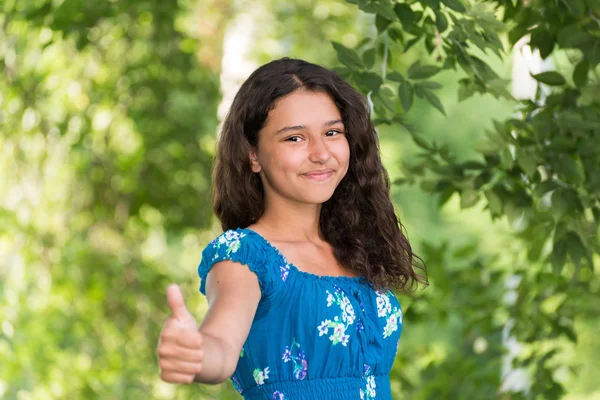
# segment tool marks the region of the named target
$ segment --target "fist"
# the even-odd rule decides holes
[[[167,288],[167,299],[171,313],[162,330],[157,351],[159,360],[160,376],[162,380],[172,383],[192,383],[196,375],[202,371],[203,351],[203,340],[194,318],[187,309],[179,286],[173,284]]]

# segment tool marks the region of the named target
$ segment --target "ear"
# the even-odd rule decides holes
[[[250,151],[249,155],[252,171],[256,173],[259,173],[262,169],[260,164],[255,150],[254,149]]]

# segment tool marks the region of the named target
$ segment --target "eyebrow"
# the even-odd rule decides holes
[[[306,129],[306,125],[297,125],[295,126],[290,126],[279,129],[275,134],[277,135],[285,132],[302,130]],[[327,127],[340,123],[344,124],[342,123],[344,122],[340,119],[336,120],[332,120],[328,121],[323,125]]]

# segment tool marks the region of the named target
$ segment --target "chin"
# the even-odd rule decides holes
[[[335,189],[324,190],[324,188],[319,189],[308,189],[302,193],[299,193],[298,200],[304,203],[315,204],[322,204],[329,200],[333,195]]]

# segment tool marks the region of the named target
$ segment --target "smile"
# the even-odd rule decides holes
[[[309,179],[316,181],[324,181],[328,179],[333,175],[334,171],[331,169],[325,169],[323,170],[313,171],[303,174],[303,176]]]

